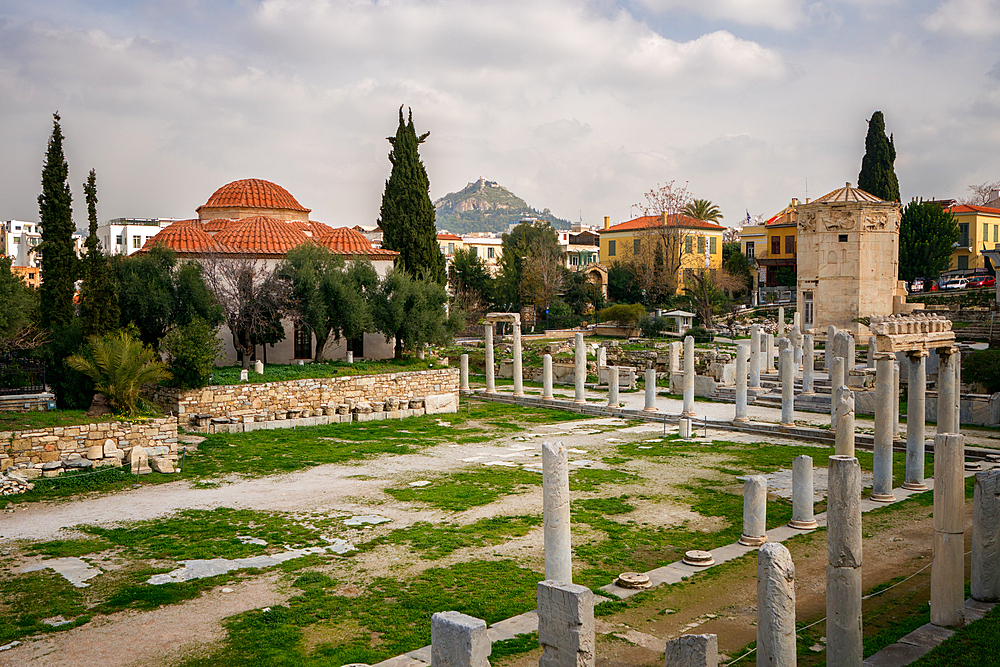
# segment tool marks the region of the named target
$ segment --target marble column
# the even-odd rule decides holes
[[[543,400],[549,400],[553,398],[553,381],[552,358],[550,354],[543,354]]]
[[[574,404],[585,404],[585,384],[587,367],[586,360],[586,348],[584,342],[584,335],[579,332],[575,334],[575,350],[574,365],[575,389]]]
[[[513,393],[514,396],[524,396],[523,383],[522,358],[521,327],[520,322],[512,322],[513,334],[513,368],[512,368],[514,388]]]
[[[849,371],[856,369],[856,342],[854,336],[849,333],[846,333],[847,341],[847,360],[846,371],[849,377]]]
[[[835,436],[835,450],[838,455],[853,457],[855,446],[855,395],[847,386],[843,385],[834,393],[837,413],[837,428]]]
[[[757,664],[772,667],[796,667],[795,584],[795,567],[788,549],[780,543],[768,543],[761,546],[758,552],[757,585],[757,623],[756,632]]]
[[[750,353],[749,346],[744,343],[740,343],[737,348],[736,361],[736,405],[734,421],[739,422],[748,422],[748,407],[747,384],[748,364]]]
[[[832,667],[861,666],[863,657],[862,618],[862,548],[861,471],[857,458],[835,455],[829,458],[828,471],[827,547],[826,598],[827,613],[826,628],[827,666]]]
[[[890,353],[876,353],[873,358],[876,368],[875,415],[874,451],[873,456],[873,485],[871,499],[880,502],[891,502],[895,500],[892,490],[893,486],[893,421],[892,397],[894,368],[894,356]]]
[[[542,442],[543,496],[544,547],[545,579],[568,583],[572,583],[572,553],[570,523],[570,499],[568,453],[562,442],[552,443]]]
[[[684,353],[683,357],[684,369],[683,396],[683,407],[682,416],[695,416],[694,402],[695,388],[695,351],[694,340],[692,336],[687,336],[684,340]]]
[[[835,339],[838,332],[837,327],[830,325],[827,330],[827,339],[824,346],[825,362],[825,366],[828,372],[832,370],[832,361],[835,356],[834,347]]]
[[[925,415],[926,365],[927,352],[922,350],[906,354],[909,362],[908,375],[908,387],[906,473],[905,479],[902,485],[904,489],[922,491],[928,489],[924,482],[925,440]]]
[[[793,378],[798,376],[803,360],[803,336],[798,326],[793,326],[790,331],[788,337],[791,342],[794,355]]]
[[[845,384],[845,361],[843,357],[834,357],[832,360],[832,366],[830,374],[830,378],[831,398],[830,402],[831,412],[831,423],[830,432],[836,432],[838,415],[836,397],[837,389]]]
[[[893,366],[893,426],[892,435],[894,439],[898,436],[900,428],[899,410],[900,406],[900,366],[899,362],[894,361]]]
[[[807,530],[817,528],[817,523],[814,517],[814,494],[813,471],[813,459],[806,455],[801,455],[793,459],[792,501],[793,507],[793,516],[788,526],[796,529]]]
[[[779,306],[778,309],[777,321],[776,336],[780,338],[785,332],[785,314],[783,306]]]
[[[789,337],[784,337],[779,340],[780,369],[779,374],[782,388],[781,427],[794,427],[794,352]]]
[[[767,486],[766,477],[759,475],[746,477],[744,487],[743,530],[738,543],[753,547],[759,546],[767,541],[766,530],[766,502]]]
[[[751,329],[749,365],[749,388],[760,388],[761,362],[761,338],[759,325],[752,325]]]
[[[453,611],[433,613],[431,620],[431,660],[434,667],[490,667],[491,641],[487,634],[486,621]]]
[[[976,473],[973,504],[972,565],[971,572],[971,594],[974,599],[986,602],[1000,602],[1000,469],[994,469]]]
[[[462,354],[460,357],[460,389],[464,391],[469,391],[469,358],[468,354]]]
[[[958,355],[955,347],[937,349],[939,361],[937,380],[937,433],[948,433],[953,434],[958,432],[956,413],[956,366]]]
[[[608,369],[609,389],[608,398],[608,406],[614,408],[618,408],[620,400],[619,397],[619,368],[616,366],[609,366]]]
[[[645,371],[645,400],[644,411],[649,412],[655,412],[658,410],[655,406],[656,388],[656,372],[655,368],[650,368]]]
[[[680,360],[683,343],[679,341],[675,341],[670,343],[668,347],[669,357],[669,371],[671,374],[681,372],[681,367]]]
[[[765,336],[765,343],[766,351],[765,355],[766,369],[766,373],[773,373],[776,371],[775,362],[776,351],[775,338],[774,334],[766,333]]]
[[[955,357],[955,408],[954,419],[955,433],[961,433],[961,387],[962,357],[960,349],[956,348]]]
[[[495,385],[494,354],[494,345],[493,340],[494,328],[492,322],[487,322],[484,329],[485,337],[485,363],[486,385],[486,394],[496,393]]]
[[[965,513],[964,445],[962,435],[943,433],[936,435],[934,454],[934,506],[933,510],[934,534],[933,557],[931,571],[930,620],[933,625],[949,627],[961,627],[964,623],[964,547]]]
[[[607,351],[606,347],[602,345],[597,347],[597,364],[598,370],[607,366],[606,355]]]
[[[803,337],[802,390],[802,395],[814,395],[814,373],[815,355],[814,338],[810,333]]]
[[[802,328],[801,317],[801,313],[797,310],[793,315],[793,323],[792,321],[793,326],[797,326],[801,329]]]
[[[866,367],[872,369],[876,368],[875,358],[876,348],[875,336],[869,336],[866,361]]]

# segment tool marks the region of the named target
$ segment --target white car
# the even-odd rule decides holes
[[[948,280],[941,285],[941,289],[948,290],[953,290],[964,289],[968,286],[969,278],[954,278]]]

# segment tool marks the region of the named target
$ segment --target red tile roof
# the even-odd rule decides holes
[[[179,253],[202,253],[225,252],[230,251],[225,246],[203,230],[195,221],[187,220],[176,222],[165,228],[146,241],[140,252],[147,251],[157,244],[161,244]]]
[[[663,216],[643,216],[615,225],[600,231],[602,233],[646,229],[663,225]],[[714,230],[725,230],[726,227],[711,222],[695,219],[682,214],[668,216],[668,226],[673,227]]]
[[[996,208],[982,206],[963,204],[948,207],[946,210],[955,213],[981,213],[995,215],[1000,215],[1000,209]]]
[[[388,259],[397,256],[398,252],[389,250],[373,248],[369,240],[362,234],[356,230],[345,227],[341,227],[319,237],[316,242],[339,254],[362,255],[372,258]]]
[[[288,250],[308,241],[308,237],[289,223],[266,216],[254,216],[235,221],[214,236],[215,240],[238,251],[250,252],[262,254],[285,254]]]
[[[461,241],[462,237],[454,234],[448,233],[438,233],[436,237],[438,240]]]
[[[235,207],[268,208],[307,212],[311,210],[305,208],[284,188],[274,183],[259,179],[246,179],[233,182],[223,186],[216,191],[203,206],[196,209],[199,213],[204,208],[224,208]]]
[[[202,228],[209,233],[214,233],[222,231],[235,221],[225,218],[218,218],[206,221],[202,224]]]

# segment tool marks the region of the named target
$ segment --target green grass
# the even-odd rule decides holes
[[[386,492],[397,500],[405,502],[421,502],[443,510],[454,511],[464,511],[470,508],[485,505],[507,496],[527,492],[532,486],[541,486],[542,478],[538,473],[526,471],[516,468],[490,466],[452,473],[431,480],[431,485],[420,487],[386,488]]]
[[[437,611],[454,610],[485,620],[488,624],[534,609],[537,583],[544,575],[518,566],[510,561],[473,561],[444,568],[430,568],[406,583],[383,577],[374,580],[360,597],[337,595],[338,582],[321,573],[305,572],[294,583],[303,592],[291,598],[286,605],[272,606],[269,611],[255,610],[225,620],[228,636],[216,652],[209,656],[190,658],[183,667],[281,665],[315,667],[359,662],[371,664],[430,644],[430,616]],[[303,639],[305,631],[329,637],[329,641],[319,641],[311,651],[305,651]]]
[[[420,360],[412,357],[399,360],[390,359],[381,361],[358,361],[353,364],[348,364],[342,360],[296,365],[265,364],[263,375],[256,373],[251,367],[247,383],[264,383],[303,379],[405,372],[445,368],[437,359]],[[241,366],[217,367],[213,370],[211,384],[216,385],[241,384],[240,379]]]
[[[630,484],[638,482],[641,478],[635,474],[614,470],[591,468],[580,468],[570,474],[570,490],[588,492],[595,491],[604,484]]]
[[[110,415],[106,415],[99,417],[88,417],[85,410],[56,410],[52,411],[39,411],[16,413],[0,413],[0,431],[7,431],[30,430],[51,427],[59,427],[106,422],[112,419]]]
[[[0,645],[30,634],[53,631],[53,626],[42,623],[44,619],[60,616],[71,621],[83,615],[86,609],[83,593],[59,575],[49,570],[43,570],[14,576],[6,575],[0,578],[0,597],[3,601],[0,614]],[[69,629],[77,624],[63,625],[58,629]]]
[[[534,527],[541,525],[542,521],[541,515],[484,518],[465,526],[452,523],[433,524],[426,522],[418,522],[406,528],[398,529],[359,546],[363,550],[386,544],[407,544],[414,550],[420,552],[421,558],[431,560],[442,558],[461,548],[490,546],[500,544],[512,538],[524,536]]]

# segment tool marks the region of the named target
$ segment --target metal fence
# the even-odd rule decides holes
[[[46,391],[45,380],[45,364],[16,360],[0,360],[0,395],[8,395],[42,393]]]

